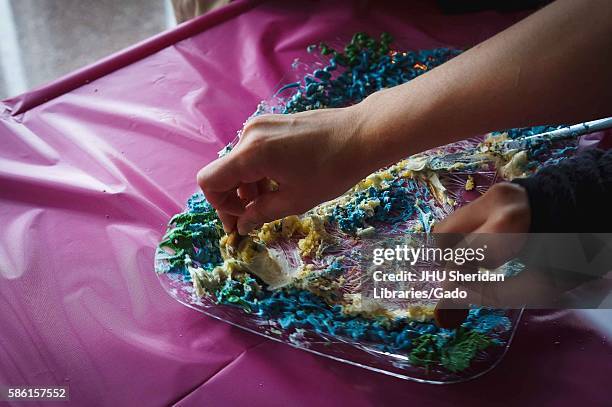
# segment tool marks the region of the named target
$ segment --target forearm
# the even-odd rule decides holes
[[[355,107],[361,112],[360,134],[373,170],[413,153],[492,130],[546,123],[574,122],[610,115],[609,101],[612,90],[612,3],[606,0],[575,1],[561,0],[537,12],[512,27],[471,49],[461,55],[406,84],[374,94]]]

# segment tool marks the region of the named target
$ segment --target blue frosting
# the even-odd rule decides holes
[[[386,222],[391,224],[407,220],[413,216],[415,210],[414,205],[417,197],[414,192],[414,186],[410,183],[406,186],[404,180],[394,180],[388,188],[382,189],[371,187],[366,190],[358,192],[353,200],[347,204],[342,206],[336,206],[330,216],[330,221],[337,224],[341,230],[347,233],[354,233],[361,228],[367,227],[370,221]],[[360,208],[360,205],[365,202],[377,199],[380,201],[380,205],[375,208],[371,214]]]
[[[384,351],[411,351],[421,337],[431,336],[439,349],[457,339],[457,330],[440,329],[432,322],[419,322],[407,319],[370,318],[345,314],[340,305],[331,306],[320,297],[308,291],[295,288],[289,288],[271,291],[261,289],[261,282],[252,276],[244,275],[234,279],[228,279],[212,294],[217,303],[235,306],[266,319],[275,320],[285,330],[306,329],[326,335],[339,336],[361,342],[366,342]],[[373,92],[407,82],[459,53],[446,48],[388,54],[388,38],[383,38],[378,49],[353,46],[346,55],[335,53],[325,66],[306,76],[300,81],[288,84],[278,90],[277,95],[288,90],[294,92],[282,109],[282,114],[327,107],[341,107],[359,102]],[[429,233],[433,214],[429,205],[430,193],[427,187],[412,180],[394,180],[385,188],[369,188],[356,194],[349,204],[335,207],[328,220],[348,234],[375,223],[398,224],[417,218]],[[186,212],[176,216],[170,221],[171,227],[160,245],[170,247],[176,251],[170,271],[180,273],[185,279],[189,278],[185,262],[185,257],[208,272],[222,263],[218,242],[221,232],[220,223],[212,207],[199,192],[188,199]],[[510,329],[510,321],[503,311],[474,307],[462,327],[478,332],[494,335]],[[336,259],[318,274],[331,280],[340,277],[345,271],[340,260]],[[524,129],[512,129],[508,131],[512,139],[555,129],[548,125]],[[361,209],[360,204],[375,199],[381,202],[372,212]],[[368,43],[368,38],[357,38],[356,44]],[[324,55],[330,51],[320,46]]]
[[[337,70],[340,64],[337,57],[332,57],[324,68],[315,70],[312,75],[306,75],[302,81],[284,86],[281,91],[289,88],[297,88],[296,92],[287,102],[282,113],[291,113],[324,107],[341,107],[357,103],[369,95],[379,90],[405,83],[458,54],[461,51],[444,48],[427,50],[413,51],[391,55],[380,55],[376,49],[361,49],[355,57],[355,63],[348,65],[342,62],[343,71],[334,77],[331,73]]]
[[[258,315],[268,318],[276,318],[283,329],[292,329],[296,328],[309,329],[324,334],[345,336],[357,341],[374,342],[381,350],[390,351],[407,350],[412,348],[413,340],[425,334],[436,334],[440,344],[454,339],[456,331],[438,328],[433,322],[419,322],[406,319],[400,319],[393,321],[383,318],[368,319],[358,316],[352,316],[344,314],[340,306],[330,307],[319,297],[307,291],[292,289],[275,291],[253,304],[252,308]],[[510,320],[504,315],[504,311],[481,308],[473,308],[463,326],[482,333],[501,332],[510,328]]]

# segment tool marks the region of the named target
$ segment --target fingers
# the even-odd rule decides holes
[[[237,189],[221,192],[203,190],[205,196],[209,203],[219,211],[224,212],[236,216],[240,216],[244,211],[246,204],[238,195]]]
[[[528,231],[530,220],[530,211],[526,191],[521,186],[505,182],[494,185],[481,197],[456,211],[434,227],[434,233],[523,233]]]
[[[275,181],[265,178],[253,183],[245,184],[241,184],[238,189],[238,195],[242,201],[250,202],[256,199],[260,195],[270,192],[276,191],[278,189],[278,185]]]
[[[243,200],[249,202],[255,199],[259,194],[258,183],[248,183],[246,184],[241,184],[238,188],[238,196]]]
[[[436,235],[436,241],[438,246],[442,248],[454,247],[461,244],[466,234],[470,234],[479,228],[486,221],[488,214],[482,203],[484,196],[475,201],[459,209],[451,214],[441,222],[434,225],[433,231]]]
[[[442,221],[434,226],[434,233],[448,233],[471,233],[479,227],[486,221],[488,214],[487,203],[484,196],[483,196],[465,206],[460,208]]]
[[[274,192],[278,190],[278,183],[268,178],[265,178],[257,182],[258,192],[259,194],[263,194],[269,192]]]
[[[290,193],[286,191],[279,191],[277,192],[268,192],[258,196],[255,200],[248,204],[243,214],[238,219],[237,226],[239,234],[243,235],[248,233],[256,227],[268,222],[301,212],[295,209],[291,203],[295,201],[295,197],[292,197]]]
[[[490,268],[497,268],[510,260],[515,258],[519,255],[523,248],[528,236],[524,233],[518,233],[513,230],[515,228],[514,224],[511,220],[512,216],[507,214],[502,214],[498,217],[492,217],[474,232],[476,236],[483,236],[483,240],[487,247],[487,255],[485,259],[479,263],[480,266]]]
[[[210,192],[207,195],[207,200],[209,196],[216,202],[220,202],[224,199],[222,206],[223,210],[216,210],[223,225],[223,229],[227,234],[237,229],[239,217],[245,213],[248,204],[257,200],[261,196],[266,194],[273,193],[274,189],[270,180],[266,178],[261,180],[247,184],[241,184],[236,191],[230,191],[222,193]],[[270,221],[278,219],[287,215],[274,215],[280,213],[294,214],[287,211],[289,210],[274,211],[270,211],[270,216],[266,216],[266,212],[254,216],[250,213],[257,210],[261,203],[254,208],[250,210],[247,216],[245,227],[239,230],[239,234],[244,235],[248,233],[257,226]],[[286,199],[281,196],[276,195],[268,199]],[[279,201],[275,206],[287,206],[285,202]],[[237,191],[237,196],[231,195]],[[265,208],[264,211],[269,211]]]
[[[218,216],[222,223],[224,231],[228,234],[235,230],[236,229],[237,221],[238,217],[225,212],[217,211]]]
[[[198,183],[203,191],[224,192],[237,189],[242,184],[246,184],[255,182],[264,177],[260,174],[259,155],[252,153],[248,151],[235,151],[210,163],[199,171],[197,178]]]
[[[257,155],[242,151],[235,151],[230,154],[212,162],[198,172],[197,181],[207,200],[217,211],[226,232],[230,232],[236,227],[237,219],[245,210],[246,204],[258,195],[257,181],[262,178],[258,173],[259,165]]]
[[[484,196],[460,209],[435,226],[434,233],[443,234],[440,239],[445,245],[463,249],[470,248],[487,247],[487,254],[483,260],[478,262],[479,266],[495,268],[516,256],[524,245],[525,239],[524,233],[528,231],[530,220],[530,214],[526,192],[519,186],[508,183],[495,184]],[[445,328],[454,328],[460,326],[468,314],[467,304],[461,304],[456,301],[442,300],[437,304],[434,315],[438,325]],[[489,287],[482,283],[462,283],[463,288],[471,292],[468,298],[480,298],[483,305],[490,303],[499,303],[499,295],[509,287],[503,286],[499,287],[495,286]],[[470,264],[466,263],[463,267],[463,273],[470,269]],[[451,289],[454,284],[445,283],[445,288]],[[464,235],[472,236],[467,240],[460,238]]]
[[[442,247],[452,247],[459,243],[462,235],[458,234],[469,234],[480,228],[486,221],[489,215],[488,204],[483,196],[456,211],[439,223],[435,225],[434,230],[435,234],[444,234],[439,238]],[[434,312],[434,318],[437,325],[442,328],[449,329],[454,329],[460,327],[469,315],[468,304],[456,304],[455,301],[442,299],[437,303]],[[451,289],[450,284],[445,282],[445,289]]]
[[[225,232],[229,233],[238,228],[240,234],[245,235],[258,225],[291,214],[290,207],[293,200],[283,194],[272,192],[279,185],[269,179],[261,176],[258,172],[260,168],[258,158],[248,159],[255,155],[239,151],[235,151],[230,154],[204,167],[198,174],[198,182],[207,200],[217,211]]]

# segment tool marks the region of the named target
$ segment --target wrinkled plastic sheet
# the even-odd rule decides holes
[[[602,327],[586,322],[584,315],[571,312],[527,312],[510,349],[498,368],[474,381],[445,387],[411,383],[312,355],[253,335],[184,307],[165,293],[153,271],[153,253],[170,216],[180,211],[194,189],[195,174],[202,165],[212,160],[261,101],[273,94],[296,56],[304,55],[306,46],[321,40],[348,39],[356,31],[388,31],[410,41],[414,49],[441,46],[468,47],[512,24],[523,15],[488,12],[457,16],[442,16],[433,4],[399,5],[405,2],[252,2],[238,2],[185,24],[38,89],[2,102],[0,113],[0,383],[11,385],[67,385],[74,405],[315,405],[365,405],[407,402],[416,405],[439,405],[550,402],[576,404],[609,402],[612,352]]]

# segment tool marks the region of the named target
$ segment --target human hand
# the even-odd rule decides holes
[[[207,165],[199,171],[197,180],[206,198],[217,211],[227,233],[237,228],[240,234],[246,234],[259,225],[290,215],[303,213],[320,203],[339,196],[375,169],[368,164],[368,154],[361,137],[363,115],[359,104],[348,108],[315,110],[288,115],[264,115],[253,118],[246,123],[239,143],[229,154]]]
[[[451,238],[460,234],[513,234],[514,237],[496,239],[486,238],[489,247],[486,261],[481,264],[494,268],[504,263],[515,256],[521,250],[524,236],[529,230],[531,219],[531,214],[527,192],[523,187],[510,183],[500,183],[494,185],[481,197],[456,211],[434,227],[434,234],[447,234]],[[461,325],[468,315],[468,308],[457,308],[441,300],[436,307],[434,314],[437,324],[444,328],[455,328]]]
[[[527,192],[524,188],[516,184],[504,182],[494,185],[482,196],[465,206],[460,208],[435,226],[433,231],[437,233],[527,233],[531,222],[531,214]]]

